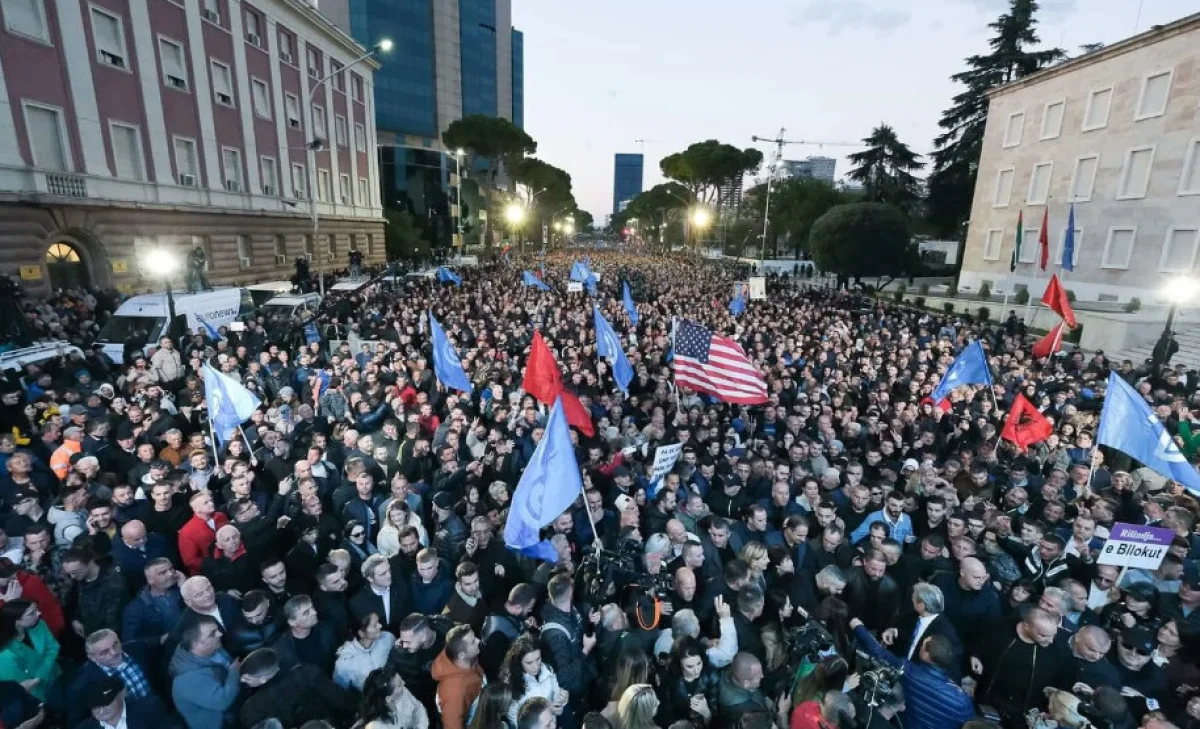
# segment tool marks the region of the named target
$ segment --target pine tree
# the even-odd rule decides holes
[[[881,124],[863,141],[867,149],[849,156],[849,160],[856,166],[847,174],[850,178],[863,184],[865,201],[885,203],[895,205],[911,215],[921,197],[921,182],[914,173],[925,166],[920,157],[898,138],[893,128],[886,124]]]
[[[1064,51],[1058,48],[1036,51],[1030,49],[1039,44],[1035,18],[1038,8],[1037,0],[1010,0],[1010,10],[988,26],[997,34],[989,41],[991,53],[966,58],[968,69],[952,76],[953,80],[965,85],[966,89],[953,98],[951,107],[944,112],[939,124],[944,133],[936,138],[932,172],[928,181],[928,218],[939,234],[946,237],[958,237],[962,224],[968,219],[975,185],[988,109],[987,93],[992,89],[1031,74],[1066,57]]]

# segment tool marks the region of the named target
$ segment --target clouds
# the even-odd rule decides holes
[[[911,21],[913,15],[907,9],[886,7],[875,7],[864,0],[811,0],[789,23],[794,27],[809,25],[825,25],[831,34],[836,35],[844,31],[873,31],[878,35],[886,35],[903,27]]]
[[[1067,15],[1074,12],[1078,6],[1078,0],[1039,0],[1039,12],[1051,16],[1058,16]],[[971,6],[982,12],[998,15],[1007,11],[1011,4],[1011,0],[952,0],[958,3]]]

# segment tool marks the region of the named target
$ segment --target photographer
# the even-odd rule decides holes
[[[908,729],[957,729],[976,715],[972,698],[949,678],[949,673],[954,670],[958,659],[954,646],[944,634],[932,634],[922,640],[917,651],[920,663],[896,656],[878,644],[864,626],[861,620],[856,618],[849,621],[856,639],[867,655],[883,664],[902,671],[899,684],[904,692],[903,718]]]

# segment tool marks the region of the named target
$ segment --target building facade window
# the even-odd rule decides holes
[[[1179,191],[1179,195],[1200,195],[1200,136],[1189,142],[1181,175]]]
[[[319,53],[312,45],[308,45],[306,49],[307,71],[309,76],[317,79],[321,78],[320,66],[320,57]]]
[[[23,101],[24,117],[32,160],[32,166],[39,169],[51,171],[70,171],[72,166],[68,150],[67,135],[62,111],[60,108]]]
[[[250,9],[246,9],[245,14],[245,30],[247,42],[254,46],[259,47],[263,47],[263,22],[258,13]]]
[[[1143,80],[1137,104],[1135,122],[1164,115],[1167,108],[1173,76],[1173,70],[1156,73],[1148,76]]]
[[[335,115],[335,134],[336,144],[340,147],[349,147],[347,121],[346,117],[339,115]]]
[[[312,110],[315,138],[328,141],[327,124],[324,107],[316,105],[312,105]]]
[[[221,22],[220,4],[219,0],[202,0],[202,15],[203,19],[220,26]]]
[[[279,190],[276,159],[263,155],[260,159],[260,181],[262,194],[268,196],[273,196],[277,195]]]
[[[355,123],[354,128],[354,142],[355,152],[366,152],[366,135],[365,126],[360,123]]]
[[[232,79],[229,66],[216,60],[210,60],[214,98],[218,104],[229,107],[234,107]]]
[[[255,78],[251,78],[252,100],[255,114],[261,118],[268,119],[272,118],[269,86],[265,81]]]
[[[985,237],[983,256],[984,260],[991,261],[996,261],[1000,259],[1003,242],[1003,231],[999,229],[991,229],[986,232]]]
[[[1091,200],[1093,193],[1096,174],[1098,167],[1099,155],[1089,155],[1076,160],[1072,178],[1071,197],[1072,202],[1086,202]]]
[[[1034,205],[1042,205],[1047,202],[1053,174],[1053,162],[1046,162],[1035,165],[1031,173],[1030,184],[1027,196],[1027,204]]]
[[[998,208],[1007,207],[1010,203],[1015,171],[1012,167],[998,171],[994,188],[993,207]]]
[[[176,41],[163,37],[159,37],[159,53],[164,85],[173,89],[186,92],[189,88],[186,60],[183,45]]]
[[[44,43],[50,44],[50,35],[44,0],[4,0],[0,6],[3,12],[6,30],[12,33]]]
[[[299,100],[297,96],[290,94],[285,94],[285,111],[289,128],[299,130],[303,128],[299,106]]]
[[[142,181],[145,177],[145,169],[143,159],[140,131],[137,126],[119,122],[110,121],[109,126],[110,138],[114,162],[114,175],[119,179]]]
[[[1112,86],[1092,91],[1089,95],[1083,119],[1082,131],[1086,132],[1104,128],[1107,124],[1113,93]]]
[[[249,237],[245,235],[237,235],[235,238],[237,254],[240,268],[245,269],[250,268],[253,264],[253,257],[252,244]]]
[[[1127,268],[1136,242],[1137,227],[1113,227],[1109,229],[1101,264],[1101,268],[1123,269]]]
[[[291,164],[291,170],[292,184],[295,198],[300,199],[308,199],[307,188],[307,175],[304,166],[300,164]]]
[[[317,195],[320,202],[331,202],[331,176],[329,170],[325,169],[319,169],[317,177],[318,184]]]
[[[1009,115],[1005,129],[1005,133],[1003,145],[1004,148],[1010,148],[1020,145],[1022,140],[1025,116],[1025,112],[1016,112]]]
[[[195,140],[181,137],[173,137],[176,171],[176,180],[181,186],[192,187],[197,187],[199,183],[198,176],[198,164]]]
[[[352,203],[351,196],[351,187],[350,176],[346,174],[341,174],[339,177],[339,202],[344,205],[348,205]]]
[[[125,37],[122,18],[108,11],[93,5],[90,13],[93,35],[93,39],[98,61],[103,64],[123,70],[129,70],[129,65],[125,42]]]
[[[1155,152],[1155,147],[1151,145],[1127,150],[1118,188],[1117,200],[1145,198],[1148,190]]]
[[[278,34],[280,60],[290,65],[294,65],[295,61],[294,51],[295,45],[294,38],[286,31],[280,30]]]
[[[335,91],[345,92],[344,67],[340,62],[330,59],[330,72],[332,75],[331,83]]]
[[[1189,273],[1194,269],[1197,250],[1197,246],[1200,241],[1200,229],[1192,228],[1170,228],[1167,233],[1159,265],[1159,272],[1181,274]]]
[[[225,189],[230,192],[240,192],[244,190],[241,154],[240,150],[234,148],[226,147],[222,149],[222,161]]]
[[[1036,227],[1027,227],[1023,229],[1023,244],[1017,262],[1031,264],[1038,259],[1040,248],[1038,242],[1040,238],[1041,227],[1040,224]]]
[[[1055,101],[1047,104],[1044,109],[1040,139],[1045,140],[1054,139],[1060,137],[1065,109],[1065,101]]]
[[[370,205],[369,197],[369,188],[367,178],[358,178],[358,204],[364,206]]]

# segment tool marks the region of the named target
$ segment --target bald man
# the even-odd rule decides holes
[[[971,671],[978,682],[975,698],[979,705],[991,705],[1000,713],[1005,725],[1020,721],[1027,710],[1039,705],[1043,701],[1045,687],[1062,685],[1069,679],[1073,667],[1071,657],[1053,645],[1059,632],[1057,618],[1043,609],[1035,607],[1029,610],[1008,636],[991,635],[988,640],[980,641],[969,662]]]
[[[935,583],[942,591],[945,603],[944,613],[950,620],[959,636],[965,640],[978,632],[971,626],[999,617],[1001,613],[1000,595],[992,583],[987,568],[977,557],[967,557],[960,562],[958,575],[941,575]]]
[[[148,532],[143,522],[139,520],[131,520],[121,527],[119,537],[113,540],[111,555],[113,562],[120,567],[131,587],[135,590],[140,589],[145,584],[144,571],[147,564],[159,558],[172,557],[169,543],[162,535]]]
[[[1103,685],[1119,689],[1122,684],[1120,674],[1107,657],[1112,645],[1111,637],[1101,627],[1094,625],[1086,625],[1070,638],[1069,643],[1073,657],[1072,676],[1065,685],[1071,687],[1081,683],[1094,689]]]
[[[750,653],[739,652],[734,657],[728,669],[722,674],[718,691],[718,705],[715,710],[722,726],[737,726],[741,717],[749,713],[767,712],[773,715],[776,707],[765,697],[760,688],[764,677],[763,667],[759,659]],[[787,725],[786,718],[782,725]]]

